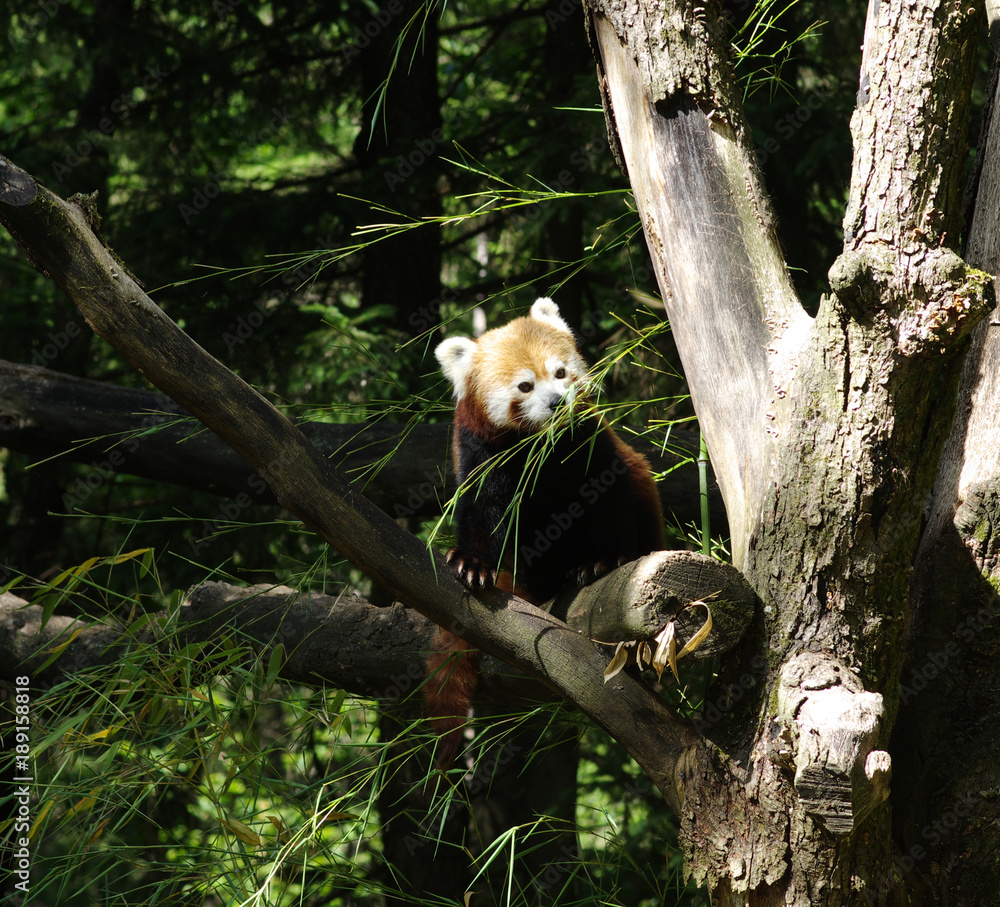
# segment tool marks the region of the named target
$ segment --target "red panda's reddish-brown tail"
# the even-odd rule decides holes
[[[466,722],[477,682],[480,664],[480,652],[461,638],[446,630],[440,628],[432,644],[432,650],[427,660],[427,679],[423,687],[427,710],[435,731],[440,737],[436,760],[437,768],[444,770],[453,763],[462,740],[462,730]]]

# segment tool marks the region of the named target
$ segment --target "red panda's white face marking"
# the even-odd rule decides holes
[[[559,314],[557,306],[549,298],[540,298],[534,304],[529,315],[487,332],[477,342],[466,338],[450,338],[439,344],[435,353],[459,400],[468,395],[480,406],[489,422],[499,428],[541,428],[551,419],[560,402],[573,400],[586,376],[586,366],[576,347],[571,331]]]
[[[547,423],[563,400],[570,402],[575,398],[578,381],[583,377],[566,358],[557,355],[547,357],[534,368],[528,367],[516,370],[502,382],[483,389],[482,400],[490,420],[495,425],[505,427],[520,426],[530,428],[540,428]]]

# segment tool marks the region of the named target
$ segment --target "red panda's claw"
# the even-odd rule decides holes
[[[452,568],[460,582],[472,591],[479,591],[484,590],[494,585],[496,577],[496,571],[488,564],[474,555],[468,554],[457,548],[452,548],[447,552],[446,561]]]
[[[576,583],[581,586],[587,585],[628,562],[627,557],[621,556],[612,561],[606,560],[602,560],[581,566],[576,572]]]

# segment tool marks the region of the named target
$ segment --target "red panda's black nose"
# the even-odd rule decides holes
[[[562,399],[562,395],[554,394],[549,398],[548,404],[550,411],[555,412],[560,403]]]

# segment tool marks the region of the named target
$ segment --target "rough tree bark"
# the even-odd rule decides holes
[[[1000,648],[1000,533],[1000,310],[996,310],[975,329],[958,384],[955,421],[943,452],[915,562],[912,590],[913,619],[908,637],[909,652],[902,676],[899,717],[892,737],[897,766],[894,805],[894,826],[903,868],[926,877],[942,902],[950,890],[952,903],[985,903],[996,898],[1000,868],[1000,674],[997,667]],[[973,210],[966,237],[965,261],[994,275],[1000,272],[1000,72],[995,58],[988,102],[989,110],[980,141]],[[1000,49],[1000,7],[987,3],[994,52]]]
[[[978,635],[974,660],[951,665],[964,678],[938,687],[938,711],[973,691],[978,710],[953,726],[976,730],[978,759],[932,799],[921,783],[951,771],[952,763],[923,764],[940,732],[917,704],[905,715],[894,746],[889,737],[898,711],[909,704],[901,677],[909,640],[919,669],[949,645],[970,604],[996,617],[997,405],[994,378],[983,379],[980,327],[960,386],[958,377],[971,335],[995,304],[996,223],[988,229],[990,249],[963,261],[954,250],[961,233],[961,188],[973,64],[982,23],[973,6],[936,2],[872,2],[868,16],[857,110],[852,121],[855,155],[843,253],[830,269],[831,294],[810,321],[791,292],[759,181],[714,8],[685,0],[660,6],[631,2],[587,2],[611,138],[632,182],[668,314],[729,512],[734,559],[763,601],[766,625],[759,641],[756,711],[736,712],[691,753],[679,790],[688,871],[709,885],[716,904],[983,903],[994,901],[998,880],[995,806],[969,805],[984,780],[975,774],[996,744],[996,668],[985,660],[996,633]],[[957,805],[964,833],[913,848],[934,813]],[[959,853],[972,885],[954,890],[947,871]],[[997,210],[985,174],[976,211]],[[889,777],[895,769],[899,803],[893,835]],[[941,460],[957,400],[963,415]],[[968,457],[970,434],[986,448]],[[903,734],[926,745],[909,753]],[[940,528],[923,522],[928,502]],[[988,838],[973,837],[984,824],[992,825]],[[901,781],[900,763],[915,774]],[[958,583],[952,567],[967,566]]]
[[[397,700],[415,691],[426,675],[426,659],[437,625],[398,602],[380,607],[355,594],[303,593],[285,586],[241,587],[210,581],[190,591],[175,619],[165,612],[153,616],[141,642],[146,646],[176,634],[183,644],[206,641],[222,633],[234,633],[256,658],[280,643],[286,652],[279,674],[298,684],[322,681],[362,698]],[[563,594],[548,606],[566,616],[567,625],[575,631],[608,642],[650,640],[672,621],[679,649],[696,635],[705,621],[705,610],[690,605],[709,600],[713,619],[711,634],[689,654],[696,659],[712,658],[737,646],[756,607],[753,593],[735,568],[695,553],[662,550],[623,566],[593,585]],[[123,647],[137,640],[130,630],[115,624],[54,614],[45,622],[42,609],[9,592],[0,595],[0,679],[13,683],[18,674],[29,673],[40,685],[51,686],[86,668],[120,660]],[[522,698],[547,699],[554,695],[549,687],[492,657],[483,658],[478,696],[482,701],[508,706]],[[71,641],[74,645],[58,659],[52,660],[52,650]]]

